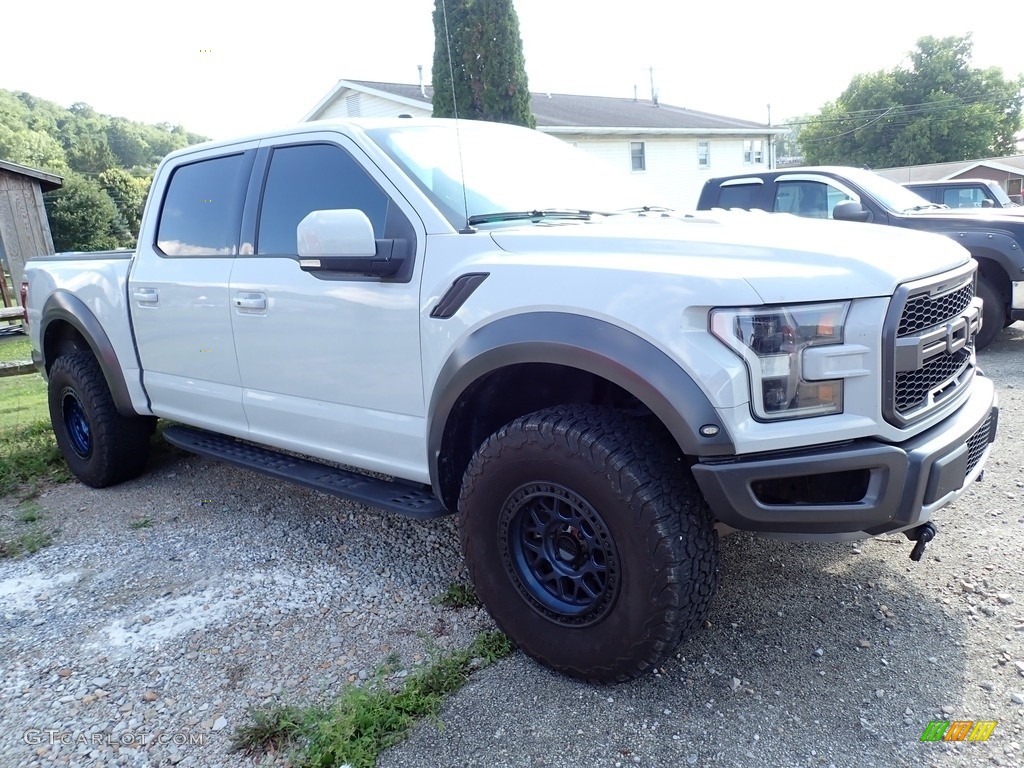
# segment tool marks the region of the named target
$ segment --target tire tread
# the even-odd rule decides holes
[[[149,450],[149,437],[152,420],[144,417],[125,417],[118,412],[99,364],[91,352],[81,351],[57,357],[49,373],[49,405],[51,420],[58,444],[73,474],[86,485],[99,488],[116,484],[139,475],[146,466]],[[88,460],[81,459],[71,448],[64,431],[61,415],[61,393],[68,385],[76,391],[89,418],[93,452]]]
[[[504,451],[517,448],[531,440],[546,449],[557,449],[586,457],[596,473],[602,473],[630,513],[632,525],[639,530],[658,575],[650,586],[648,618],[641,638],[605,664],[584,667],[560,665],[540,652],[529,651],[537,660],[558,671],[594,682],[618,682],[637,677],[663,662],[683,640],[694,632],[705,618],[717,586],[718,540],[713,528],[710,512],[675,444],[666,436],[623,414],[595,406],[575,405],[551,408],[524,416],[501,428],[483,443],[471,462],[464,479],[459,504],[461,542],[474,583],[481,583],[481,569],[495,566],[473,560],[467,522],[471,499],[485,478],[488,467]],[[515,639],[514,628],[502,626],[498,625]]]

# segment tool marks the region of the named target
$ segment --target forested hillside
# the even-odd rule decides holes
[[[181,127],[165,124],[151,125],[100,114],[82,102],[66,108],[23,92],[0,90],[0,159],[55,173],[64,178],[64,187],[44,196],[56,250],[92,250],[134,246],[144,202],[156,165],[169,152],[206,139]]]

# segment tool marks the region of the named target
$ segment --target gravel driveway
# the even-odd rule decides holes
[[[484,612],[439,607],[431,600],[464,574],[453,519],[421,523],[379,513],[198,458],[166,453],[139,480],[101,492],[75,484],[53,487],[40,498],[44,524],[58,530],[52,545],[30,556],[0,562],[0,765],[253,765],[253,760],[227,751],[234,727],[248,722],[247,708],[265,703],[326,703],[344,683],[368,678],[385,659],[398,664],[397,678],[438,648],[466,647],[478,631],[494,627]],[[680,647],[677,658],[649,678],[614,687],[589,686],[554,675],[518,654],[478,673],[444,706],[438,722],[425,722],[379,761],[383,768],[414,766],[1024,766],[1024,599],[1021,552],[1024,548],[1022,438],[1024,434],[1024,323],[1017,323],[979,357],[1001,392],[1000,437],[982,483],[937,518],[940,531],[919,565],[909,561],[910,545],[902,535],[835,545],[793,544],[736,534],[723,540],[721,585],[705,630]],[[920,736],[931,720],[994,720],[999,722],[987,742],[921,743]],[[14,526],[16,499],[1,499],[0,525]]]

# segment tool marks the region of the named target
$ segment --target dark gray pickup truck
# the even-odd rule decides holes
[[[945,180],[910,182],[903,182],[902,185],[933,203],[945,205],[951,208],[963,208],[967,209],[986,208],[1002,209],[1024,216],[1024,209],[1012,200],[997,182],[986,179],[951,179]]]
[[[1005,326],[1024,318],[1024,217],[991,209],[955,210],[931,203],[908,189],[867,170],[845,167],[801,167],[714,178],[705,182],[697,207],[701,210],[740,208],[789,213],[804,217],[876,223],[944,234],[964,246],[979,263],[977,295],[984,300],[983,326],[976,340],[977,350],[986,347]]]

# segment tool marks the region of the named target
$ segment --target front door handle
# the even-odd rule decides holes
[[[134,299],[140,304],[153,305],[158,303],[159,299],[159,295],[157,290],[153,288],[136,288],[133,292]]]
[[[265,311],[267,308],[267,303],[266,296],[261,293],[238,293],[234,299],[234,304],[237,309],[248,311]]]

